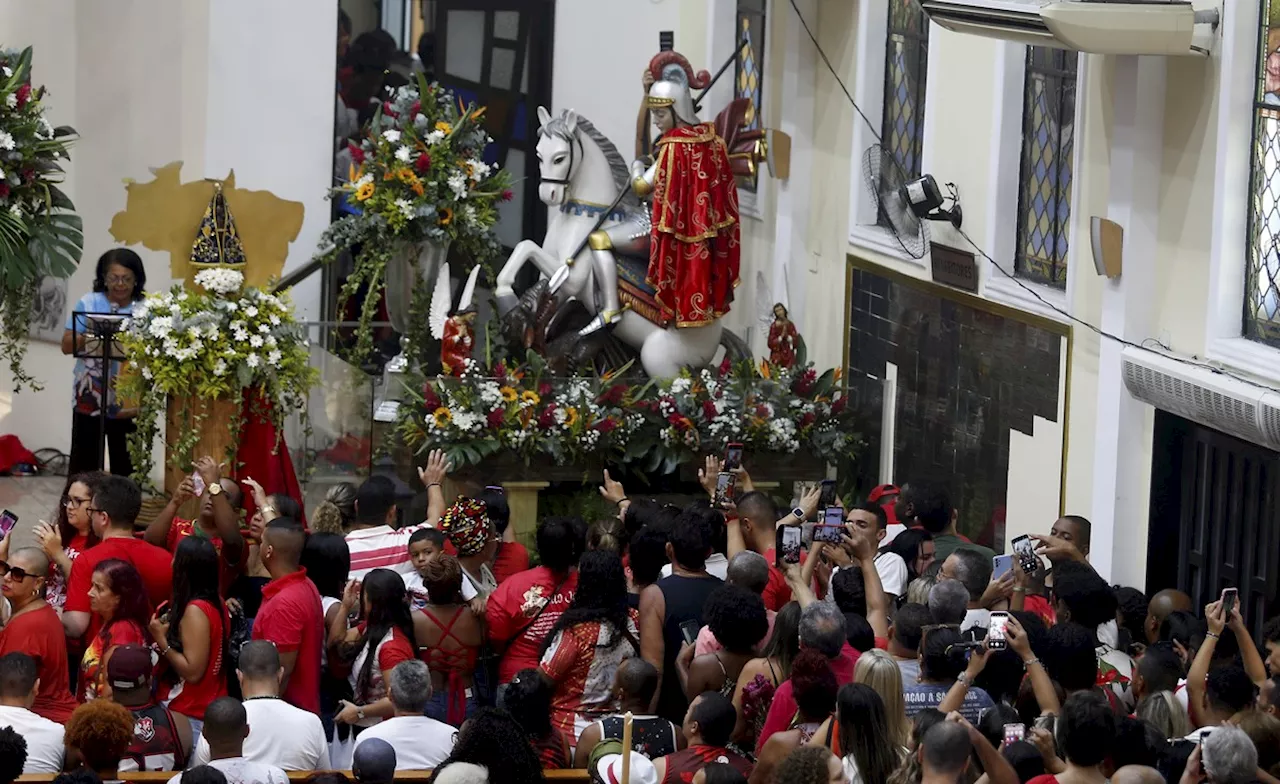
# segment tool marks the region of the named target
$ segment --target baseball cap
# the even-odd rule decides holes
[[[148,684],[154,665],[151,652],[148,648],[135,644],[129,644],[116,647],[107,664],[107,679],[113,689],[128,690],[142,687]]]
[[[896,515],[895,504],[900,493],[900,488],[891,484],[883,484],[875,487],[868,493],[867,499],[868,503],[879,504],[883,507],[888,518],[888,524],[893,525],[899,524]]]

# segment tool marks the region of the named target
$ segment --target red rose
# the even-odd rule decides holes
[[[505,417],[505,413],[503,409],[499,408],[491,411],[487,416],[487,423],[490,429],[498,430],[503,423]]]
[[[816,382],[816,372],[811,368],[803,372],[794,385],[794,390],[797,395],[806,396],[812,392]]]
[[[6,182],[0,181],[0,199],[7,198],[10,194],[10,188]]]
[[[678,426],[682,418],[679,414],[675,413],[671,413],[667,418],[668,423],[673,426]]]
[[[30,98],[32,89],[30,84],[23,84],[16,90],[17,108],[22,108]]]
[[[842,396],[833,401],[831,405],[831,412],[833,415],[837,415],[843,412],[846,406],[846,398]]]
[[[441,401],[439,397],[429,385],[424,385],[423,390],[424,406],[428,412],[434,411],[441,406]]]
[[[362,164],[366,158],[365,153],[360,146],[352,142],[348,142],[348,150],[351,156],[353,163],[357,164]]]
[[[553,389],[551,384],[547,382],[541,382],[538,387],[537,392],[540,397],[546,397],[552,394]]]
[[[802,429],[809,427],[813,424],[816,418],[812,412],[807,412],[802,417],[799,423],[799,428]]]
[[[545,408],[539,416],[538,421],[538,426],[543,429],[548,429],[556,425],[555,416],[556,407],[553,402]]]
[[[771,413],[766,405],[761,404],[756,407],[756,415],[761,418],[769,418],[771,415]]]
[[[398,118],[399,114],[393,110],[392,104],[388,101],[384,101],[383,106],[383,114],[389,116],[393,118]]]
[[[503,202],[508,202],[512,200],[514,195],[512,190],[507,189],[503,191],[501,198]]]
[[[414,164],[416,170],[420,173],[424,173],[429,170],[431,163],[431,158],[429,154],[423,153],[416,160]]]
[[[719,368],[718,373],[719,377],[723,378],[729,375],[732,369],[732,363],[729,357],[727,355],[723,360]]]
[[[708,400],[703,402],[702,407],[704,417],[708,422],[714,419],[717,415],[717,411],[715,405],[712,401]]]
[[[606,389],[599,397],[598,402],[603,405],[618,405],[624,400],[626,392],[626,386],[622,384],[615,384]]]
[[[21,178],[24,183],[32,183],[36,178],[36,172],[34,168],[24,168],[21,173]]]
[[[418,114],[420,110],[421,106],[421,101],[415,101],[411,106],[408,113],[412,116]]]
[[[507,369],[505,364],[505,360],[502,360],[493,368],[494,376],[499,381],[507,379]]]
[[[610,417],[606,417],[596,424],[594,429],[602,433],[607,433],[611,432],[617,428],[619,424],[616,420]]]

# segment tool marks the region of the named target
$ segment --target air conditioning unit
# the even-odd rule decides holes
[[[1198,11],[1191,3],[1156,0],[1149,2],[1113,2],[1090,0],[920,0],[921,7],[933,22],[950,31],[1040,46],[1046,46],[1097,54],[1126,55],[1208,55],[1212,49],[1221,7],[1207,4]]]
[[[1202,368],[1176,361],[1159,353],[1127,347],[1123,353],[1123,372],[1126,388],[1134,397],[1155,407],[1256,444],[1280,451],[1280,393]]]

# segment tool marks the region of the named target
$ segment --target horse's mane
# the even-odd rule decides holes
[[[605,157],[610,167],[612,175],[619,192],[625,191],[627,195],[620,204],[626,207],[639,208],[639,201],[631,189],[631,179],[629,167],[616,146],[585,117],[578,115],[576,129],[585,133],[599,148]],[[553,135],[572,144],[575,138],[566,121],[567,110],[563,110],[560,114],[539,128],[539,135]]]

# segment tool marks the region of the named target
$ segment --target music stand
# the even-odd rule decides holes
[[[108,401],[111,395],[111,362],[123,360],[125,355],[117,337],[129,315],[125,313],[105,312],[72,312],[73,356],[78,359],[100,361],[103,378],[103,386],[100,398],[98,453],[98,469],[104,470],[106,455],[106,425]],[[81,349],[81,337],[85,339]]]

